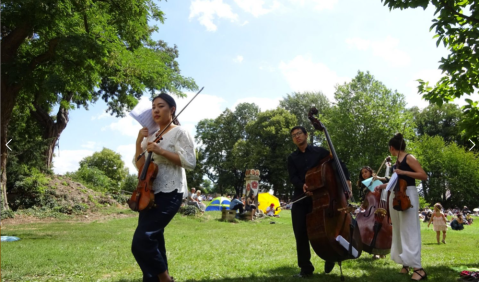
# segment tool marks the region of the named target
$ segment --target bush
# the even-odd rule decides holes
[[[19,177],[20,180],[15,183],[14,188],[15,192],[19,191],[30,194],[33,193],[44,194],[48,187],[49,178],[47,177],[36,168],[31,168],[29,176],[23,176],[23,175]]]
[[[118,187],[116,187],[111,179],[106,176],[104,172],[95,167],[82,166],[76,172],[66,174],[74,180],[82,183],[89,188],[96,191],[104,192],[113,190],[118,190]]]
[[[138,182],[138,178],[136,175],[130,174],[123,180],[121,186],[121,190],[133,192],[137,188]]]
[[[185,205],[180,207],[179,212],[180,213],[184,215],[190,216],[191,215],[195,216],[195,215],[199,214],[199,209],[197,207],[190,205]]]
[[[1,212],[1,218],[2,220],[10,218],[14,218],[14,212],[11,210],[6,210],[2,209]]]

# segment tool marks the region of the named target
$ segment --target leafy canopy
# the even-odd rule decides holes
[[[450,52],[446,58],[441,58],[439,68],[445,74],[434,86],[430,86],[428,82],[419,79],[418,91],[426,100],[439,105],[450,102],[464,95],[470,95],[476,93],[479,86],[479,1],[473,0],[380,0],[391,9],[401,9],[421,7],[425,9],[430,5],[436,8],[435,14],[436,16],[430,29],[435,29],[437,41],[437,45],[442,43]],[[462,126],[465,129],[467,137],[479,136],[479,101],[474,101],[470,99],[466,99],[467,105],[463,107],[464,116]]]

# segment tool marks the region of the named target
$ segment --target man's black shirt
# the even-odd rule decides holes
[[[294,198],[304,193],[303,188],[305,181],[305,177],[308,170],[318,165],[321,160],[326,157],[331,153],[324,148],[308,145],[304,153],[299,150],[299,148],[291,154],[288,158],[288,169],[290,180],[294,187]],[[351,179],[350,178],[349,173],[345,165],[341,161],[341,165],[347,180]]]

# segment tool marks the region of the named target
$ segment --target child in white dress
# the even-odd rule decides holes
[[[442,230],[443,236],[442,243],[446,244],[445,240],[446,238],[446,233],[447,229],[446,218],[444,214],[442,212],[442,206],[439,202],[434,205],[434,211],[429,222],[428,226],[428,228],[431,223],[433,223],[433,228],[436,233],[437,243],[440,244],[440,234]]]

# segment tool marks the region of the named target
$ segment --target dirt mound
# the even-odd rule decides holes
[[[102,207],[115,206],[124,206],[127,196],[119,193],[103,193],[92,190],[80,183],[74,181],[68,177],[56,175],[48,177],[48,183],[43,185],[45,188],[43,194],[37,191],[33,192],[22,190],[15,190],[8,194],[9,202],[13,210],[20,210],[34,207],[39,208],[47,208],[56,210],[62,213],[66,213],[83,212],[89,210],[95,210]]]

